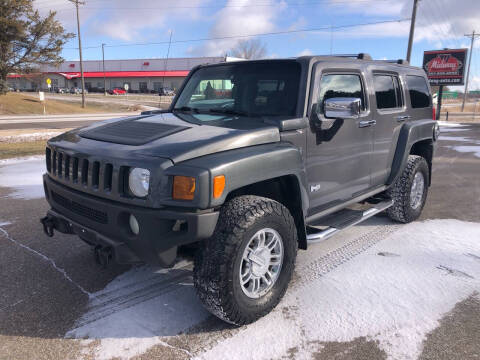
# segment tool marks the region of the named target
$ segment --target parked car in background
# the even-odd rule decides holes
[[[66,88],[56,87],[53,90],[54,92],[62,94],[67,93],[70,91]]]
[[[175,91],[173,89],[167,88],[160,88],[159,91],[159,96],[173,96],[175,95]]]
[[[82,93],[82,89],[77,87],[73,87],[70,89],[70,93],[73,94],[80,94]],[[85,88],[85,94],[89,93],[88,92],[87,88],[86,90]]]
[[[109,94],[114,95],[124,95],[128,92],[124,89],[119,87],[117,87],[113,89],[108,91]]]

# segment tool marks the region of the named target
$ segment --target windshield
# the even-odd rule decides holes
[[[227,114],[231,115],[257,117],[264,116],[294,116],[297,102],[300,73],[300,65],[293,61],[272,61],[263,63],[239,63],[201,68],[194,73],[187,83],[174,106],[174,110],[195,113]]]

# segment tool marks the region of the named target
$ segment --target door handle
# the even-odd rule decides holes
[[[376,125],[376,120],[364,120],[359,122],[359,127],[361,128],[368,127]]]
[[[409,115],[399,115],[401,116],[397,116],[396,118],[398,122],[401,122],[409,119],[412,117]]]

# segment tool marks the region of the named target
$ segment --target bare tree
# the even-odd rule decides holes
[[[249,59],[255,59],[264,58],[267,53],[266,46],[261,40],[257,39],[250,39],[248,40],[242,40],[233,48],[230,51],[231,56],[240,58]]]
[[[5,94],[7,86],[6,80],[8,74],[14,72],[25,74],[31,72],[36,66],[46,64],[57,64],[63,61],[60,53],[65,43],[75,35],[65,32],[63,27],[55,18],[55,12],[51,12],[45,17],[40,16],[39,12],[33,8],[33,0],[0,0],[0,94]]]

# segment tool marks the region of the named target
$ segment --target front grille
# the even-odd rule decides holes
[[[66,198],[56,192],[52,191],[51,193],[53,201],[64,208],[76,214],[102,224],[108,224],[108,218],[107,213],[96,209],[93,209],[89,207],[74,201]]]
[[[70,154],[51,148],[46,148],[46,165],[49,175],[54,178],[65,184],[81,190],[89,189],[98,192],[104,192],[106,195],[116,189],[121,196],[123,193],[124,186],[123,180],[114,175],[118,174],[123,167],[115,167],[112,163],[99,160],[92,161],[80,155]]]

